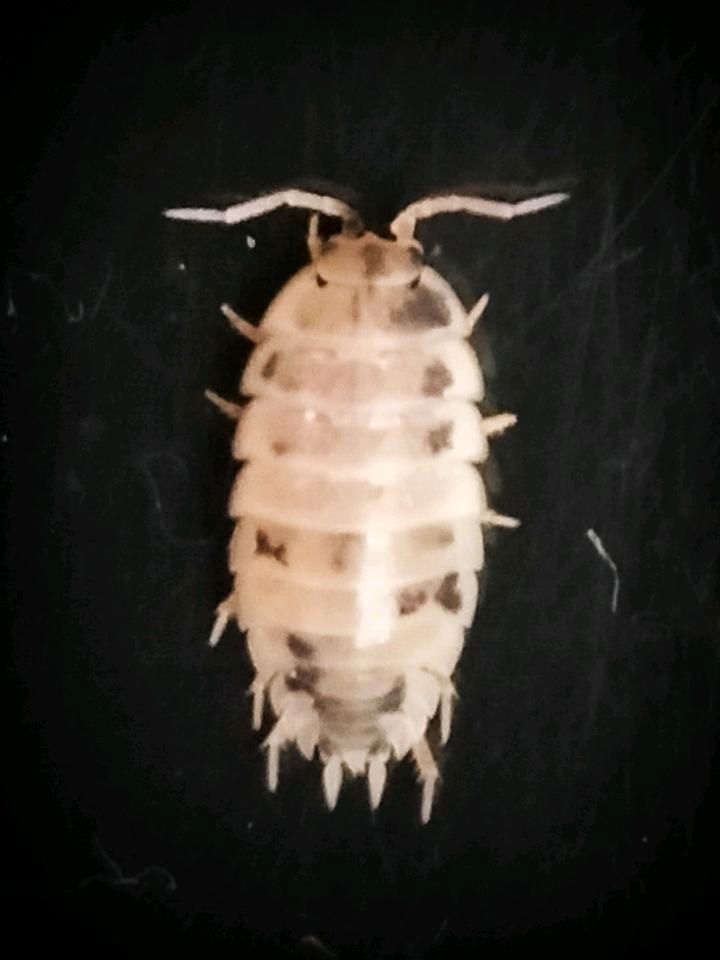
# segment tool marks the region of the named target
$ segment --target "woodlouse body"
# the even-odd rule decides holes
[[[289,190],[222,211],[172,210],[169,217],[238,223],[287,203],[342,218],[343,231],[325,240],[317,232],[317,213],[311,218],[308,242],[311,261],[283,287],[256,329],[224,307],[233,324],[256,343],[239,388],[249,401],[245,408],[211,397],[237,420],[233,456],[243,462],[230,498],[230,513],[236,524],[229,550],[234,589],[220,607],[210,643],[216,643],[230,617],[244,630],[255,669],[253,719],[260,728],[267,698],[277,721],[266,739],[269,788],[276,789],[280,750],[293,741],[308,760],[317,751],[324,765],[323,784],[328,806],[335,806],[344,773],[367,776],[371,807],[377,807],[383,792],[388,760],[412,754],[423,786],[421,817],[429,819],[438,770],[425,733],[437,714],[443,743],[449,735],[453,695],[452,676],[476,610],[477,572],[484,565],[482,525],[516,526],[517,521],[490,511],[477,465],[487,457],[487,439],[515,423],[512,414],[482,417],[476,405],[484,396],[480,364],[466,340],[488,301],[485,295],[468,314],[447,281],[423,262],[421,246],[413,237],[415,220],[457,210],[507,219],[554,205],[566,196],[555,194],[512,205],[474,198],[432,197],[406,208],[391,225],[392,240],[362,231],[357,214],[336,199]]]

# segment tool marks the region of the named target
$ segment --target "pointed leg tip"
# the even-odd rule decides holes
[[[334,811],[337,805],[339,794],[339,787],[337,793],[331,792],[327,789],[324,790],[324,795],[326,806],[329,811]]]
[[[500,514],[492,510],[488,510],[482,518],[482,525],[500,527],[511,529],[517,528],[521,525],[521,521],[517,518]]]
[[[423,824],[427,824],[431,818],[439,777],[439,773],[435,767],[433,770],[429,771],[422,781],[421,812],[421,817]]]
[[[229,615],[224,611],[222,611],[217,614],[208,642],[209,647],[213,648],[217,646],[221,639],[229,622]]]
[[[257,732],[261,729],[264,711],[265,699],[265,689],[262,681],[257,676],[250,687],[248,693],[252,698],[252,729]]]
[[[305,727],[299,731],[296,740],[296,746],[304,758],[310,762],[313,758],[317,747],[318,739],[318,734],[317,727],[312,725]]]
[[[275,793],[277,789],[279,778],[279,751],[276,744],[271,744],[268,746],[267,763],[267,771],[266,780],[267,788],[270,793]]]
[[[422,792],[420,817],[424,826],[430,821],[432,814],[436,782],[436,778],[430,778],[424,782]]]
[[[337,802],[342,783],[343,774],[342,770],[342,766],[337,756],[332,756],[326,763],[323,772],[322,783],[326,804],[329,810],[334,810]]]
[[[369,763],[367,773],[368,793],[370,806],[373,811],[379,807],[384,791],[387,773],[387,768],[386,766],[387,758],[380,756],[372,759]]]
[[[488,437],[495,437],[500,435],[517,424],[518,420],[517,415],[509,413],[504,413],[483,417],[482,424],[483,433]]]

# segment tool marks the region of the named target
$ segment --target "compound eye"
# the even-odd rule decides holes
[[[327,286],[328,282],[327,280],[320,276],[320,274],[316,274],[316,283],[318,287],[323,287]]]

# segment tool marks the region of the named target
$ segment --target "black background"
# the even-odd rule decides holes
[[[172,14],[29,7],[4,38],[10,115],[3,153],[10,170],[11,250],[4,288],[2,457],[7,498],[5,572],[13,638],[7,718],[5,903],[26,947],[45,943],[139,955],[162,952],[323,957],[528,956],[645,956],[662,944],[689,949],[713,926],[718,889],[718,783],[713,770],[718,704],[718,407],[720,308],[710,288],[717,271],[717,85],[709,25],[684,4],[667,21],[635,4],[450,4],[295,8],[176,5]],[[422,225],[417,234],[468,305],[487,288],[492,298],[477,339],[492,375],[490,407],[518,412],[519,426],[495,445],[490,480],[495,506],[524,518],[519,532],[499,534],[490,553],[484,601],[456,677],[461,697],[434,819],[421,829],[412,770],[398,768],[377,816],[370,815],[362,785],[346,786],[334,815],[323,809],[318,769],[288,756],[276,797],[265,792],[259,739],[249,729],[249,664],[237,632],[212,652],[205,646],[215,604],[225,595],[230,426],[201,397],[206,385],[230,396],[248,351],[216,311],[225,299],[252,320],[304,258],[305,214],[285,211],[235,229],[172,223],[159,216],[166,205],[221,205],[286,185],[326,188],[358,204],[372,226],[382,227],[403,204],[436,189],[463,189],[508,198],[570,188],[570,203],[513,225],[449,216]],[[618,612],[611,611],[613,574],[586,536],[595,529],[620,572]]]

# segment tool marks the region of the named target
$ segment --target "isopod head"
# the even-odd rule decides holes
[[[383,239],[370,231],[357,236],[347,233],[338,234],[322,242],[313,249],[311,240],[311,254],[315,253],[314,262],[318,284],[330,283],[342,286],[360,287],[369,284],[381,287],[398,287],[411,285],[418,282],[423,265],[422,248],[416,240],[404,242]]]

